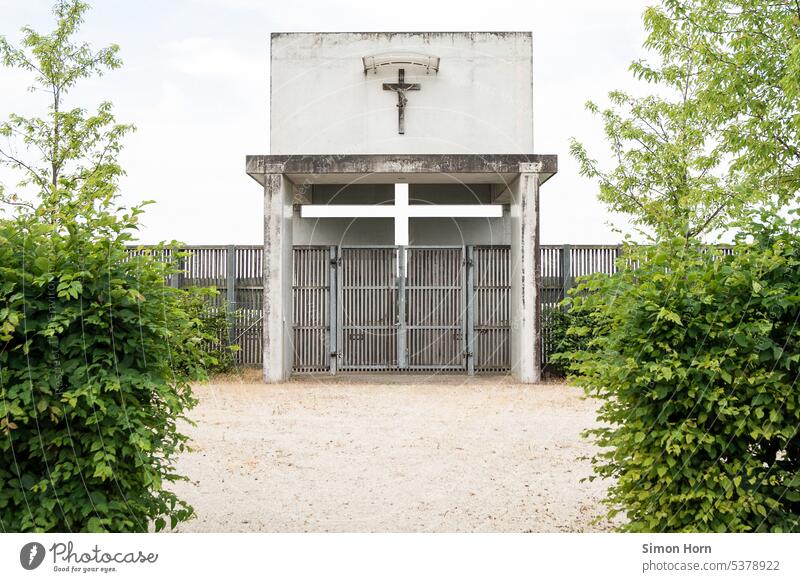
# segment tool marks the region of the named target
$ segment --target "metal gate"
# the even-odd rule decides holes
[[[466,352],[464,322],[465,260],[463,247],[448,248],[436,247],[411,247],[407,249],[407,270],[405,284],[405,318],[400,321],[405,327],[407,342],[407,369],[466,369]]]
[[[402,371],[407,370],[502,371],[510,368],[510,252],[508,247],[365,247],[336,246],[330,247],[298,247],[294,249],[294,371]]]
[[[511,264],[509,247],[475,247],[471,253],[472,275],[472,307],[471,312],[473,325],[472,360],[475,371],[501,371],[508,370],[510,366],[510,304]]]
[[[339,298],[337,311],[339,338],[337,344],[340,348],[335,355],[339,360],[339,367],[344,370],[389,370],[398,368],[398,291],[397,286],[399,251],[396,247],[374,248],[354,248],[342,247],[337,265],[340,275]]]
[[[326,371],[330,369],[331,341],[330,327],[331,321],[331,258],[335,247],[294,247],[293,252],[293,314],[294,370],[300,372]]]

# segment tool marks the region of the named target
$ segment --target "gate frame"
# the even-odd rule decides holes
[[[329,301],[328,318],[328,327],[327,331],[329,351],[329,370],[331,375],[336,375],[338,367],[339,354],[338,349],[339,343],[338,324],[338,293],[339,285],[338,281],[339,247],[335,245],[331,245],[329,259],[329,288],[328,297]]]
[[[355,367],[354,372],[384,371],[397,372],[417,372],[434,370],[455,373],[465,372],[470,376],[476,375],[475,332],[475,248],[480,247],[508,247],[508,245],[486,245],[476,244],[454,245],[328,245],[329,278],[329,304],[326,337],[329,348],[328,372],[334,376],[344,368],[344,337],[343,278],[341,272],[346,249],[394,249],[397,263],[394,279],[395,305],[393,330],[396,335],[396,366],[372,365]],[[460,310],[461,352],[460,365],[442,366],[411,365],[408,352],[407,285],[409,250],[442,249],[459,250],[461,255],[458,283],[460,287]],[[507,369],[511,371],[511,361]],[[513,341],[509,334],[508,342]],[[453,331],[459,331],[457,325]]]
[[[465,299],[465,310],[464,319],[465,331],[464,335],[465,341],[465,350],[466,368],[468,376],[475,376],[475,370],[474,343],[475,337],[475,321],[474,302],[475,298],[474,279],[474,249],[475,245],[466,245],[464,258],[465,264],[465,281],[463,287],[463,295]]]
[[[478,284],[486,279],[482,277],[476,281],[476,257],[478,251],[497,250],[506,250],[508,254],[508,278],[512,278],[511,245],[483,244],[471,245],[470,254],[474,266],[471,270],[472,278],[470,290],[472,297],[470,308],[471,320],[472,357],[473,373],[502,373],[511,372],[513,368],[513,332],[512,321],[513,317],[512,306],[509,298],[507,318],[504,325],[496,325],[494,329],[507,329],[508,359],[505,365],[495,366],[477,365],[478,355],[482,355],[479,348],[476,354],[475,343],[480,347],[481,343],[478,339],[479,335],[478,331],[487,328],[478,325],[475,304],[478,296],[477,292],[482,287]],[[507,287],[510,297],[511,293],[511,281],[509,280]]]
[[[406,252],[409,248],[413,250],[420,249],[429,249],[433,250],[442,249],[461,250],[461,265],[459,281],[461,306],[461,366],[439,366],[409,365],[407,349],[405,355],[406,368],[401,368],[402,371],[418,371],[435,370],[449,372],[463,372],[468,371],[466,340],[466,315],[467,305],[465,301],[465,273],[467,269],[466,258],[466,251],[467,245],[410,245],[403,247],[403,255],[408,256]],[[405,280],[407,261],[401,267],[404,277],[402,281],[402,291],[405,292],[406,288]],[[398,309],[398,316],[402,322],[404,333],[406,330],[405,318],[401,317]],[[408,335],[404,334],[403,343],[405,343]],[[405,305],[405,295],[400,302]]]
[[[395,245],[336,245],[337,252],[336,273],[335,280],[337,284],[331,291],[330,295],[336,297],[337,305],[335,311],[337,316],[335,320],[336,326],[335,332],[337,344],[336,359],[343,362],[337,362],[336,371],[345,367],[343,361],[344,333],[343,284],[343,279],[340,275],[344,256],[343,249],[400,249]],[[397,368],[376,365],[364,366],[359,366],[354,370],[345,370],[349,372],[392,371],[401,371],[399,353],[397,353],[398,364]],[[395,320],[395,332],[397,332],[399,321]],[[400,334],[398,333],[397,343],[400,344]],[[395,303],[395,314],[397,317],[397,303]],[[398,266],[400,265],[398,251]],[[394,288],[397,290],[397,281]],[[335,359],[332,354],[331,360]]]

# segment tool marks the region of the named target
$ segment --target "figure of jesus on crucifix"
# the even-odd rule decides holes
[[[383,90],[396,91],[398,98],[398,134],[405,134],[404,114],[405,106],[407,102],[406,91],[415,90],[420,90],[421,85],[417,83],[405,83],[404,76],[404,69],[400,68],[398,72],[398,83],[383,83]]]

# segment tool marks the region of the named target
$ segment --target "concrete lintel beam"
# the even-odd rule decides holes
[[[523,162],[519,164],[519,173],[534,173],[538,174],[547,173],[553,173],[551,172],[546,172],[544,163],[540,161],[534,161],[530,162]]]
[[[284,174],[284,163],[279,161],[269,160],[264,156],[257,156],[261,159],[254,160],[251,164],[251,156],[247,156],[246,163],[246,173],[264,187],[267,183],[266,176],[272,174]]]
[[[523,154],[410,154],[406,155],[390,154],[363,154],[329,155],[251,155],[246,158],[246,172],[263,184],[263,174],[278,173],[310,175],[394,173],[437,173],[516,174],[522,171],[551,175],[557,173],[557,155]]]

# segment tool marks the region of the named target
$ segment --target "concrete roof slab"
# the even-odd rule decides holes
[[[486,183],[508,184],[522,172],[540,173],[542,183],[557,172],[557,156],[533,154],[411,154],[404,155],[387,154],[317,154],[313,155],[247,155],[246,160],[246,172],[263,186],[265,174],[280,173],[286,175],[294,184],[377,183],[394,183],[402,180],[411,183]]]

